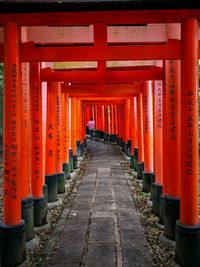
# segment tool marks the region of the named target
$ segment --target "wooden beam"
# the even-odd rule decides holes
[[[84,103],[88,103],[86,102],[90,103],[92,101],[94,102],[105,103],[109,101],[113,101],[112,102],[116,101],[117,102],[118,100],[120,104],[122,100],[126,98],[125,97],[121,98],[122,97],[103,97],[105,98],[99,97],[81,97],[81,99],[83,102]]]
[[[115,96],[122,97],[130,97],[134,95],[135,95],[141,91],[141,84],[142,83],[138,82],[137,83],[129,84],[100,84],[102,83],[97,84],[93,84],[73,85],[69,86],[68,84],[64,83],[62,85],[62,91],[63,93],[67,93],[72,97],[117,97]]]
[[[106,98],[102,99],[101,97],[101,100],[95,100],[91,98],[92,99],[84,99],[83,97],[82,101],[83,99],[83,106],[85,103],[85,105],[89,104],[90,105],[102,105],[100,106],[104,105],[115,104],[120,104],[122,100],[118,98],[119,99],[104,99]]]
[[[53,26],[86,25],[90,25],[96,23],[105,23],[111,25],[117,24],[118,25],[143,24],[154,23],[179,23],[186,19],[190,17],[194,17],[200,20],[200,9],[173,9],[169,10],[144,10],[110,11],[105,11],[83,12],[52,12],[30,13],[22,13],[4,14],[0,14],[0,25],[4,25],[7,21],[14,21],[18,23],[22,26]]]
[[[20,46],[20,62],[33,62],[35,61],[40,62],[73,61],[89,61],[108,60],[112,61],[119,60],[143,60],[176,59],[180,59],[181,51],[181,45],[180,41],[170,39],[166,44],[140,45],[120,45],[106,46],[104,51],[102,51],[96,47],[92,46],[70,46],[36,47],[33,42],[23,43]],[[3,62],[3,58],[4,52],[3,44],[0,44],[0,62]],[[200,48],[198,54],[198,58],[200,58]],[[200,46],[200,40],[199,42],[199,48]]]
[[[172,59],[180,59],[181,54],[180,41],[175,40],[171,40],[164,44],[152,44],[116,45],[108,45],[103,47],[95,46],[53,46],[49,47],[45,46],[37,47],[30,43],[26,44],[21,44],[20,49],[20,58],[22,62],[27,62],[38,61],[42,62],[69,61],[82,61],[115,60],[133,60]]]
[[[143,70],[138,69],[134,70],[110,70],[106,69],[105,72],[101,72],[96,69],[92,70],[82,69],[84,70],[69,70],[57,71],[53,71],[49,69],[45,69],[41,70],[41,80],[44,81],[64,81],[72,83],[75,82],[75,83],[80,82],[89,82],[110,81],[121,82],[139,80],[139,81],[150,80],[162,80],[164,76],[163,69],[161,68],[156,67],[149,69],[148,67],[145,71],[144,67]]]

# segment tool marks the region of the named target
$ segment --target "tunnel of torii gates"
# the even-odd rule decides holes
[[[26,260],[26,243],[34,238],[34,228],[46,225],[47,202],[55,202],[58,194],[64,192],[65,181],[77,166],[77,157],[82,156],[86,143],[86,124],[90,117],[94,117],[96,128],[96,136],[117,143],[131,158],[131,168],[137,169],[137,179],[143,179],[143,192],[151,192],[154,212],[159,218],[160,223],[164,223],[164,234],[167,239],[175,240],[176,261],[182,266],[200,266],[200,233],[198,199],[198,61],[200,53],[198,46],[198,21],[200,17],[200,10],[141,10],[121,11],[40,13],[0,14],[0,23],[2,27],[2,34],[0,50],[0,59],[4,64],[4,155],[3,164],[4,168],[3,199],[3,217],[0,226],[0,250],[2,266],[14,266]],[[77,38],[82,35],[80,26],[92,25],[92,41],[83,43],[73,40],[71,44],[57,43],[56,35],[50,34],[50,25],[58,32],[59,26],[74,27]],[[74,62],[96,61],[97,66],[88,68],[56,69],[46,63],[61,61]],[[117,39],[109,25],[126,26],[123,33],[126,38],[131,37],[131,25],[142,24],[137,29],[134,41]],[[112,67],[107,66],[109,61],[151,61],[149,65],[142,64]],[[144,26],[146,31],[139,32]],[[37,36],[37,42],[33,41]]]

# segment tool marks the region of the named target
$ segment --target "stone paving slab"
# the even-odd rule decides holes
[[[148,248],[144,233],[139,220],[138,213],[135,208],[130,190],[135,190],[130,186],[129,177],[121,167],[120,163],[124,162],[123,156],[119,152],[115,153],[114,144],[93,141],[95,142],[89,144],[90,155],[87,167],[86,172],[80,182],[74,201],[70,210],[66,213],[66,217],[62,221],[62,226],[59,233],[57,228],[57,241],[50,261],[47,267],[59,266],[80,267],[150,267],[152,258]]]
[[[63,264],[80,263],[82,259],[83,248],[85,240],[85,235],[86,231],[78,229],[74,230],[73,229],[69,229],[63,231],[61,236],[60,237],[59,241],[58,248],[55,255],[52,257],[51,264]]]
[[[114,238],[113,233],[114,229],[113,228],[113,218],[111,217],[97,217],[93,218],[91,227],[90,232],[89,239],[89,243],[100,242],[114,242]]]
[[[89,244],[88,249],[88,256],[86,262],[86,266],[89,267],[116,267],[115,245],[114,243],[113,243],[106,243],[102,244]]]

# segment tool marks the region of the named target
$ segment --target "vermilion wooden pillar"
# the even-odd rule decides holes
[[[111,105],[108,105],[108,133],[110,136],[111,132]]]
[[[98,129],[98,118],[97,109],[97,105],[94,105],[94,119],[96,128]]]
[[[61,97],[61,85],[58,81],[57,83],[57,87],[55,88],[56,92],[56,169],[58,185],[58,193],[64,193],[65,191],[65,183],[66,181],[65,176],[63,171],[62,156],[62,150],[61,146],[62,138],[62,116]]]
[[[167,138],[167,152],[168,150],[167,159],[167,194],[165,197],[164,235],[170,239],[175,240],[175,228],[176,222],[180,217],[180,61],[169,60],[171,61],[166,61],[166,116]]]
[[[59,82],[55,84],[58,86],[54,89],[56,89],[56,170],[57,174],[62,172],[62,168],[61,153],[61,139],[62,135],[61,128],[62,119],[61,104],[61,89],[60,84]]]
[[[106,131],[105,130],[105,107],[106,106],[102,105],[102,132]]]
[[[110,127],[111,131],[110,129],[111,132],[109,133],[114,134],[114,113],[113,104],[111,104],[110,107]]]
[[[20,74],[19,51],[19,44],[20,40],[19,35],[19,28],[17,24],[13,22],[7,22],[4,27],[4,107],[4,124],[3,157],[4,161],[3,163],[4,167],[3,202],[3,223],[0,224],[0,242],[1,266],[14,266],[22,263],[25,259],[25,226],[24,221],[21,221],[21,141],[21,97]],[[16,235],[18,236],[16,241]]]
[[[34,226],[40,226],[46,223],[46,214],[44,211],[47,209],[45,196],[43,194],[43,180],[44,182],[43,173],[43,161],[42,128],[42,91],[40,79],[40,63],[30,63],[30,81],[31,103],[31,186],[32,194],[34,198]]]
[[[86,144],[85,129],[84,115],[83,100],[81,100],[81,134],[82,132],[81,137],[82,146],[81,151],[81,156],[83,156],[84,149]]]
[[[153,93],[152,82],[150,81],[145,81],[143,84],[143,118],[144,148],[144,171],[142,175],[143,185],[143,191],[146,192],[151,192],[152,176],[154,169],[154,161],[153,140]]]
[[[134,98],[131,98],[131,106],[130,110],[131,108],[130,121],[130,134],[132,143],[131,146],[131,153],[130,168],[133,169],[134,169],[134,145],[135,147],[134,143],[135,141],[134,138],[135,140],[134,134],[135,136],[135,130],[134,132],[135,128],[134,125],[135,123],[134,118],[135,120],[134,113]]]
[[[56,115],[56,111],[57,85],[58,87],[57,82],[48,82],[47,85],[47,110],[46,141],[46,174],[45,179],[46,183],[48,186],[48,202],[53,202],[57,200],[58,182],[56,161],[57,153],[56,145],[57,143],[57,128]]]
[[[105,105],[104,107],[105,121],[105,131],[108,135],[108,105]]]
[[[91,116],[90,115],[90,106],[86,105],[85,108],[85,123],[84,124],[86,128],[88,122],[89,121]],[[86,132],[86,134],[89,134],[89,132]]]
[[[122,151],[125,152],[126,150],[127,134],[127,118],[124,117],[127,115],[127,105],[126,100],[123,100],[122,103],[121,117],[122,121]]]
[[[83,154],[86,143],[85,128],[86,128],[85,125],[86,125],[85,120],[84,107],[84,103],[82,99],[81,102],[81,115],[82,131],[82,139],[81,137],[82,143],[82,156]]]
[[[132,133],[133,139],[133,145],[132,143],[134,158],[134,166],[133,166],[135,170],[137,170],[138,154],[138,128],[137,111],[137,99],[138,98],[134,97],[134,100],[133,105],[134,103],[133,110],[133,135]]]
[[[131,141],[131,156],[133,153],[133,144],[132,146],[133,142],[133,125],[134,115],[133,117],[134,111],[134,98],[132,98],[134,97],[130,98],[130,112],[129,127],[129,137]]]
[[[167,119],[166,110],[166,84],[164,79],[163,81],[163,117],[162,115],[163,121],[163,129],[162,133],[163,143],[162,149],[163,167],[163,179],[162,194],[160,197],[159,217],[159,222],[160,224],[164,224],[165,203],[165,197],[167,194],[168,190],[167,185],[168,187],[167,180],[167,162],[168,158],[167,153],[168,155],[167,138],[167,128],[166,117]],[[164,67],[165,69],[165,65],[164,63]]]
[[[108,105],[106,105],[104,106],[104,110],[105,124],[105,140],[108,140],[109,129],[109,125],[108,110]]]
[[[131,147],[132,143],[131,136],[131,114],[132,116],[131,111],[131,99],[129,99],[131,98],[127,99],[126,104],[127,108],[127,112],[125,114],[125,118],[123,118],[127,121],[126,126],[127,127],[126,134],[126,143],[127,141],[126,148],[126,152],[128,156],[131,156]]]
[[[103,137],[103,123],[102,119],[103,111],[103,106],[101,105],[98,106],[98,111],[99,125],[99,136],[98,136],[101,140]]]
[[[29,63],[21,63],[21,74],[22,96],[22,141],[23,139],[22,146],[22,157],[21,161],[22,165],[22,217],[26,224],[26,242],[34,238],[34,208],[33,210],[34,203],[33,196],[31,196],[31,192],[30,179],[31,175],[30,170],[31,165],[30,156],[30,144],[31,146],[30,139],[30,95],[29,72]]]
[[[153,183],[152,188],[152,204],[153,210],[156,215],[159,215],[160,200],[161,194],[162,196],[163,178],[163,82],[161,81],[154,81],[154,155],[155,165],[154,163],[155,169],[155,183]]]
[[[127,139],[127,130],[128,132],[127,126],[128,128],[127,118],[124,117],[127,115],[127,100],[125,100],[123,101],[122,112],[122,121],[123,123],[121,124],[125,126],[123,127],[122,128],[123,141],[126,145]]]
[[[77,115],[76,126],[77,124],[76,133],[77,135],[76,136],[77,156],[78,157],[82,156],[81,155],[81,138],[82,140],[81,136],[82,128],[81,122],[82,124],[81,119],[82,115],[81,110],[81,103],[80,99],[77,99],[76,111]]]
[[[93,119],[96,125],[95,116],[95,106],[93,105],[92,104],[91,111],[92,116],[91,116]]]
[[[138,134],[138,154],[137,171],[137,179],[142,179],[142,173],[144,169],[144,147],[143,130],[143,108],[142,97],[142,93],[139,93],[137,96],[137,116]]]
[[[70,96],[69,101],[69,157],[70,171],[73,171],[73,158],[72,143],[72,99]]]
[[[71,170],[69,162],[69,95],[64,93],[63,92],[61,99],[62,97],[62,158],[63,170],[65,174],[66,179],[69,179]]]
[[[22,63],[21,66],[21,81],[22,87],[21,85],[22,91],[22,141],[23,139],[22,146],[22,160],[21,158],[23,168],[22,169],[22,199],[28,198],[30,195],[30,181],[29,183],[30,177],[30,97],[29,76],[29,64],[27,63]]]
[[[118,119],[117,121],[118,112],[117,105],[114,105],[114,120],[115,124],[114,125],[115,134],[118,135]]]
[[[200,242],[200,229],[198,203],[198,99],[197,95],[198,83],[198,22],[196,18],[192,18],[182,22],[181,42],[182,46],[181,71],[181,163],[180,161],[181,168],[181,185],[180,196],[181,200],[180,207],[180,221],[177,222],[176,231],[176,258],[180,265],[189,266],[200,266],[200,256],[199,252]]]
[[[114,107],[112,103],[110,106],[110,141],[113,142],[114,140],[114,135],[115,137],[114,132]]]
[[[100,108],[99,110],[100,107],[98,103],[96,106],[96,115],[97,113],[96,119],[97,117],[96,124],[96,128],[94,129],[96,129],[95,133],[95,137],[100,138],[100,119],[101,121],[100,114]]]
[[[76,169],[77,167],[77,155],[76,146],[77,126],[77,100],[74,98],[72,98],[71,103],[71,145],[73,156],[73,169]]]
[[[43,176],[42,174],[43,180],[43,193],[46,197],[46,201],[47,199],[47,185],[45,183],[45,179],[46,161],[46,129],[47,111],[47,83],[45,82],[46,83],[42,83],[42,153],[43,157],[42,162],[43,168]],[[44,63],[40,65],[42,66],[43,64],[47,65]]]
[[[122,118],[121,114],[122,110],[122,105],[121,102],[118,106],[118,116],[117,120],[118,118],[119,132],[119,138],[121,141],[122,135]]]
[[[98,115],[99,121],[98,126],[100,132],[102,129],[102,105],[98,105]]]
[[[19,30],[18,26],[14,23],[9,23],[5,25],[5,44],[6,42],[5,49],[4,67],[5,77],[4,84],[5,88],[4,103],[4,145],[3,143],[4,151],[4,196],[3,203],[4,201],[3,221],[5,224],[12,225],[16,225],[21,223],[21,172],[21,96],[20,75],[19,52]]]

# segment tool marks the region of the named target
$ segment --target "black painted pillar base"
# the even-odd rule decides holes
[[[160,197],[159,215],[159,222],[160,224],[164,224],[164,221],[165,217],[164,219],[165,213],[165,197],[166,196],[162,195]]]
[[[99,140],[100,136],[100,131],[99,130],[95,130],[95,138],[98,138]]]
[[[164,224],[164,236],[169,239],[171,240],[175,240],[175,233],[176,225],[176,221],[180,219],[180,198],[178,198],[172,197],[168,195],[166,196],[165,197],[165,217]]]
[[[99,139],[103,139],[103,131],[99,130]]]
[[[0,266],[5,267],[13,267],[21,264],[25,261],[26,257],[26,253],[25,240],[26,239],[25,234],[25,221],[24,223],[23,219],[19,225],[11,226],[6,225],[1,222],[0,225]]]
[[[133,169],[134,169],[134,155],[131,155],[130,160],[130,168]]]
[[[114,135],[112,134],[110,134],[110,142],[114,142]]]
[[[43,194],[45,198],[46,204],[48,201],[48,188],[47,184],[44,184],[43,187]]]
[[[66,179],[70,179],[71,167],[70,163],[63,163],[63,169]]]
[[[74,155],[73,158],[73,169],[77,169],[78,167],[78,160],[77,155]]]
[[[119,147],[119,138],[120,137],[116,136],[116,142]]]
[[[151,194],[150,198],[152,201],[152,189],[153,185],[155,182],[155,173],[153,172],[151,176],[150,192]]]
[[[45,183],[47,184],[48,188],[48,203],[57,201],[58,184],[58,179],[57,174],[53,174],[51,175],[46,175],[45,178]]]
[[[199,267],[200,265],[200,224],[193,226],[182,225],[179,220],[178,222],[177,220],[176,227],[176,242],[175,253],[176,251],[175,261],[180,265],[186,267]]]
[[[85,137],[83,142],[84,146],[84,150],[87,146],[87,141]]]
[[[80,157],[81,155],[81,144],[80,140],[77,140],[76,142],[77,150],[76,148],[77,153],[77,157]]]
[[[34,238],[34,200],[32,196],[29,196],[29,197],[22,199],[22,206],[21,204],[22,212],[22,218],[25,222],[25,230],[26,242],[30,241],[31,240]]]
[[[65,186],[66,180],[64,172],[60,173],[57,174],[58,189],[57,193],[60,194],[65,192]]]
[[[152,194],[151,192],[152,199],[152,207],[154,214],[158,216],[159,214],[160,201],[160,197],[162,194],[162,185],[161,185],[154,183],[153,182],[152,189]]]
[[[110,141],[115,143],[116,141],[116,134],[111,134],[110,137]]]
[[[71,149],[69,149],[69,162],[70,168],[70,172],[73,172],[73,150]]]
[[[144,172],[143,170],[142,174],[143,188],[143,192],[147,193],[151,192],[151,188],[152,174],[154,173],[150,172]]]
[[[119,145],[121,148],[122,149],[123,142],[122,138],[119,138]]]
[[[134,168],[137,172],[137,168],[138,156],[138,148],[134,148]]]
[[[106,141],[106,132],[104,132],[104,136],[103,137],[104,141]]]
[[[128,157],[128,143],[124,142],[124,152]]]
[[[45,196],[43,196],[39,198],[34,198],[34,226],[37,227],[44,225],[47,223],[46,217],[47,213],[47,204]]]
[[[131,156],[131,150],[132,144],[132,140],[128,140],[127,145],[127,154],[130,158]]]
[[[137,178],[138,180],[142,180],[142,174],[144,170],[144,162],[137,162]]]
[[[125,152],[125,144],[126,144],[122,139],[121,148],[122,146],[122,151]]]
[[[116,137],[116,143],[119,147],[119,138],[117,134]]]
[[[84,143],[80,144],[80,157],[83,157],[84,151],[84,144],[82,144]]]

